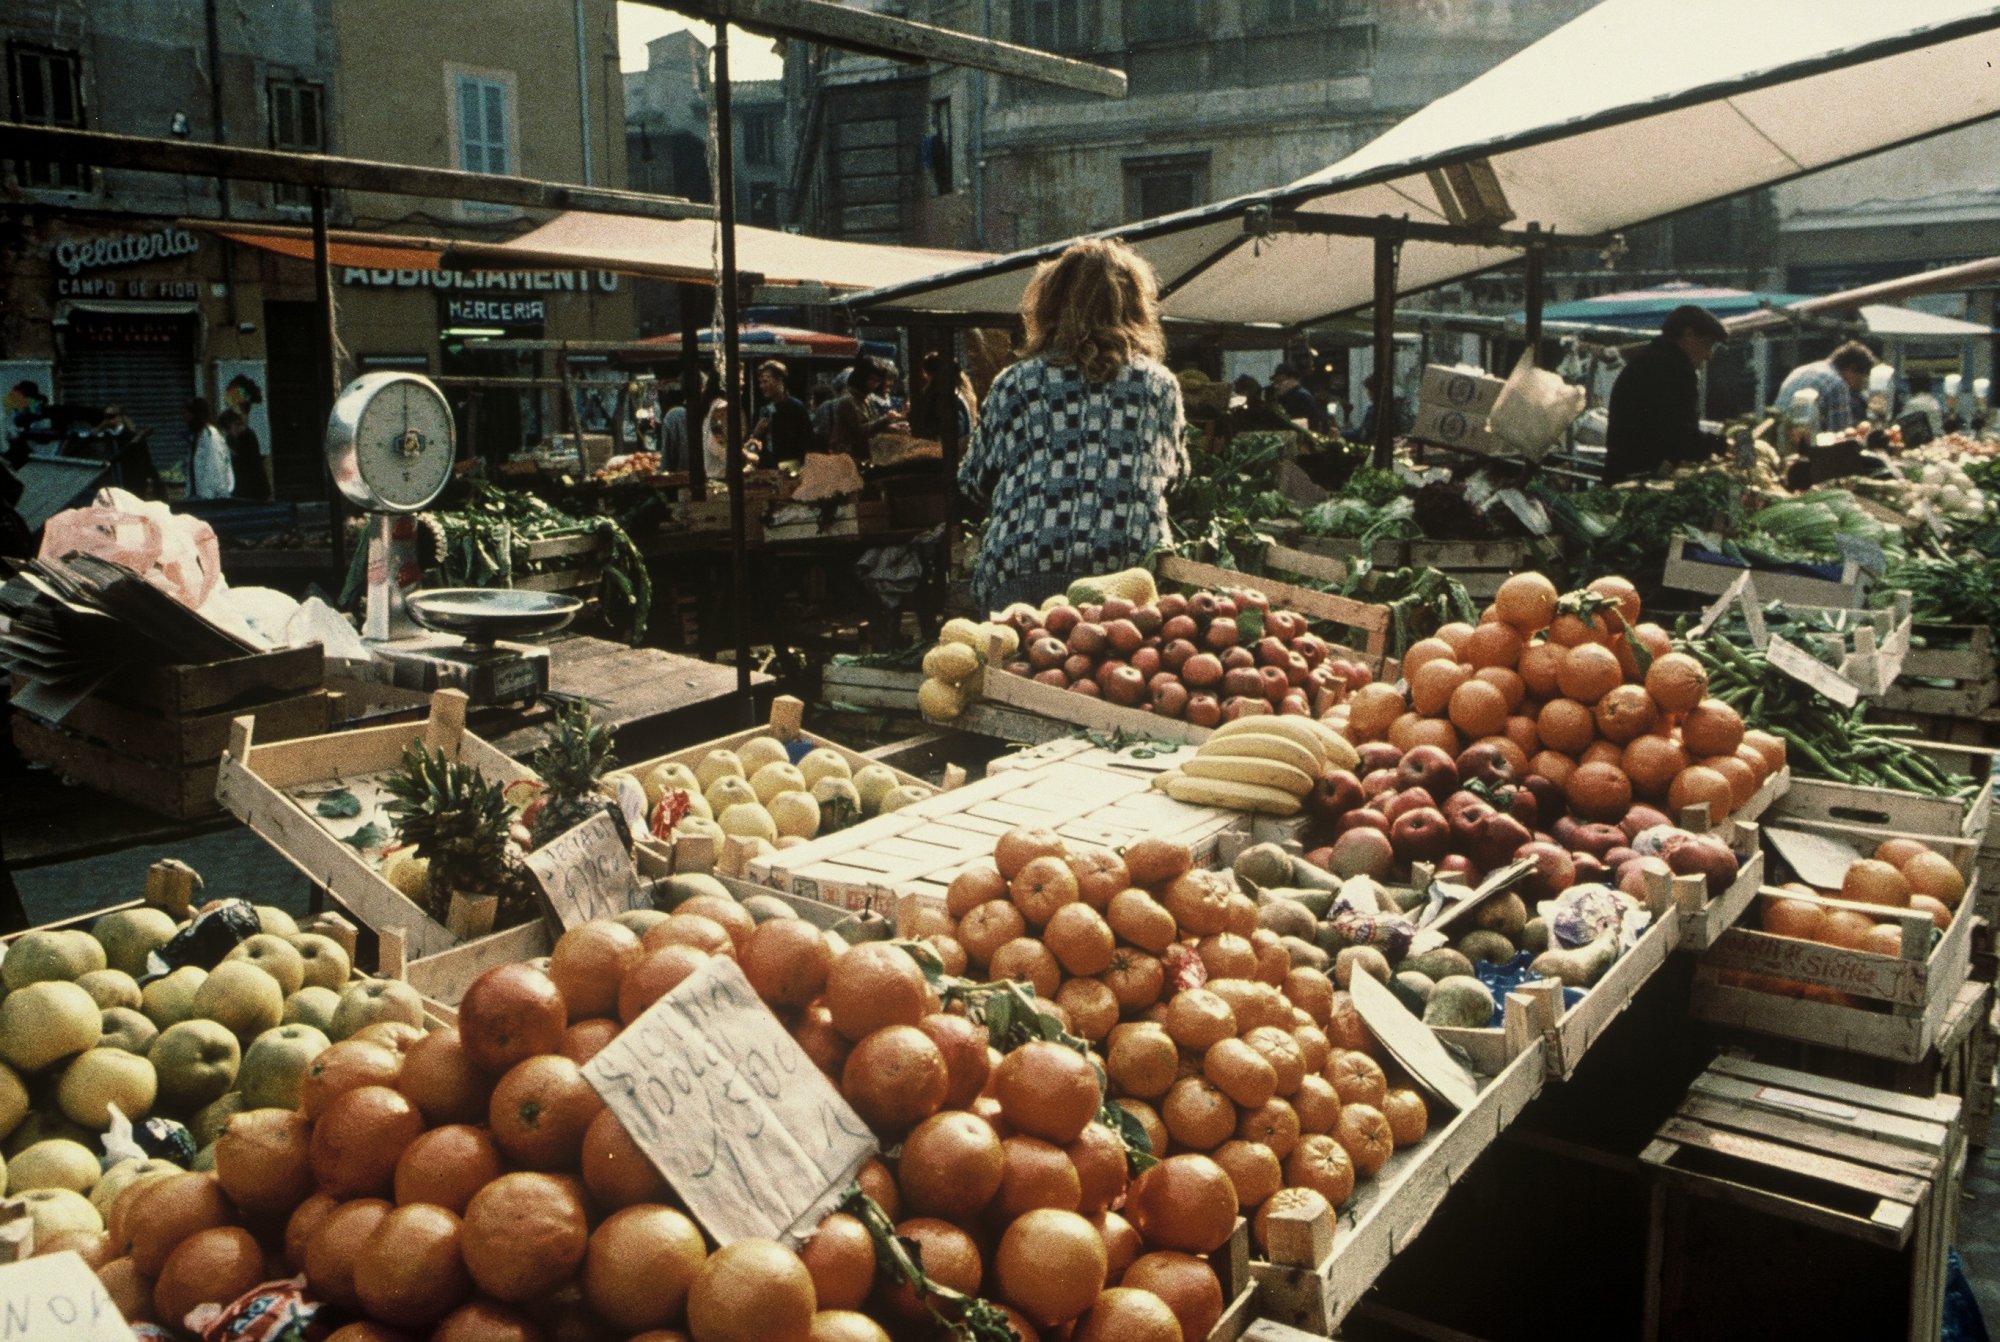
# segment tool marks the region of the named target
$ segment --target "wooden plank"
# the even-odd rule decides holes
[[[1711,1063],[1709,1071],[1768,1086],[1774,1086],[1863,1108],[1938,1124],[1947,1128],[1954,1121],[1959,1105],[1956,1099],[1948,1097],[1915,1097],[1743,1059],[1723,1056]]]
[[[216,796],[218,767],[213,763],[170,767],[146,763],[75,735],[54,729],[27,714],[15,713],[11,725],[13,742],[24,758],[47,766],[60,776],[174,820],[193,820],[219,812]]]
[[[318,689],[302,695],[260,703],[249,708],[175,717],[138,709],[95,695],[86,698],[63,720],[62,727],[120,753],[146,762],[179,765],[214,762],[225,750],[233,717],[246,713],[256,718],[262,740],[277,741],[327,732],[332,725],[333,698]]]
[[[1919,1151],[1935,1151],[1949,1136],[1949,1125],[1793,1090],[1783,1085],[1764,1083],[1731,1076],[1714,1065],[1691,1084],[1689,1095],[1709,1098],[1743,1109],[1756,1109],[1780,1115],[1806,1115],[1829,1131],[1837,1129],[1857,1134],[1876,1142]]]
[[[1682,1148],[1667,1142],[1657,1142],[1641,1155],[1660,1177],[1677,1188],[1761,1214],[1775,1216],[1837,1235],[1869,1239],[1887,1248],[1900,1249],[1908,1240],[1870,1218],[1853,1216],[1803,1199],[1776,1193],[1756,1185],[1741,1183],[1706,1173],[1697,1173],[1677,1167],[1670,1162]],[[1664,1154],[1656,1158],[1656,1150],[1663,1149]]]
[[[536,920],[408,961],[404,977],[411,987],[428,999],[455,1007],[472,981],[487,969],[500,965],[526,962],[549,954],[552,946],[545,922]]]
[[[1891,1199],[1915,1207],[1928,1192],[1928,1180],[1870,1167],[1814,1151],[1745,1134],[1718,1130],[1677,1116],[1664,1122],[1657,1131],[1661,1139],[1699,1148],[1791,1174],[1800,1174],[1855,1191]]]
[[[1785,1112],[1711,1099],[1692,1091],[1679,1108],[1680,1117],[1712,1127],[1732,1129],[1746,1135],[1818,1150],[1845,1160],[1920,1179],[1932,1176],[1939,1166],[1933,1154],[1832,1129],[1825,1120],[1796,1118]]]
[[[1188,723],[1055,688],[989,665],[983,673],[982,694],[987,701],[1021,710],[1060,723],[1104,733],[1123,731],[1126,735],[1174,741],[1200,742],[1208,739],[1209,730]]]
[[[324,654],[317,643],[302,647],[259,653],[214,663],[155,666],[128,665],[113,673],[96,691],[103,696],[178,717],[216,711],[246,701],[264,701],[305,693],[324,684]]]
[[[1250,589],[1260,592],[1274,604],[1324,620],[1366,630],[1369,634],[1365,650],[1379,656],[1384,650],[1390,617],[1387,606],[1365,603],[1257,575],[1246,574],[1169,555],[1160,558],[1158,566],[1160,577],[1202,588]]]

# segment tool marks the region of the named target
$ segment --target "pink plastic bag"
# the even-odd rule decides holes
[[[174,513],[165,503],[146,501],[118,488],[105,488],[98,493],[90,507],[65,511],[48,519],[39,557],[56,560],[78,551],[124,565],[194,610],[202,607],[222,578],[217,536],[206,521]]]

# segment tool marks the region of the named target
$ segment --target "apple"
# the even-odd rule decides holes
[[[1121,618],[1108,618],[1104,627],[1106,638],[1110,647],[1120,655],[1128,657],[1142,646],[1146,636],[1129,617]]]
[[[1514,771],[1504,752],[1497,746],[1489,742],[1481,742],[1468,747],[1458,755],[1454,766],[1462,785],[1477,781],[1493,786],[1514,782]]]
[[[1225,669],[1220,659],[1211,653],[1197,653],[1188,657],[1180,669],[1181,678],[1194,690],[1207,690],[1221,685],[1225,676]]]
[[[371,980],[352,985],[343,994],[327,1035],[336,1041],[345,1039],[363,1027],[381,1021],[398,1021],[421,1028],[424,1024],[422,998],[404,982],[389,980]]]
[[[1484,873],[1467,855],[1450,851],[1435,863],[1435,874],[1439,876],[1451,876],[1468,885],[1475,885]]]
[[[1184,638],[1175,638],[1166,642],[1161,649],[1160,658],[1162,669],[1178,673],[1183,672],[1188,662],[1196,656],[1199,650],[1192,642]]]
[[[8,993],[0,1003],[0,1060],[20,1072],[37,1072],[75,1054],[94,1048],[102,1036],[102,1010],[86,990],[72,982],[45,980],[32,982]]]
[[[1422,745],[1414,748],[1404,755],[1398,771],[1398,786],[1404,788],[1420,787],[1440,803],[1458,789],[1459,783],[1458,773],[1452,758],[1437,746]]]
[[[1216,598],[1213,611],[1213,617],[1233,620],[1239,612],[1239,605],[1231,596],[1224,594]]]
[[[297,1108],[300,1084],[311,1062],[332,1043],[327,1034],[310,1025],[296,1024],[278,1026],[257,1036],[243,1054],[237,1074],[237,1088],[243,1095],[245,1108]]]
[[[1331,844],[1313,849],[1303,854],[1303,859],[1310,865],[1324,871],[1328,870],[1332,852]]]
[[[1096,664],[1095,659],[1087,655],[1079,653],[1066,658],[1061,667],[1066,683],[1070,683],[1089,678]]]
[[[1293,650],[1301,654],[1312,668],[1317,669],[1329,656],[1329,645],[1322,639],[1310,633],[1301,633],[1291,640]]]
[[[1287,653],[1282,667],[1291,685],[1297,687],[1307,684],[1311,675],[1312,668],[1301,654],[1295,651]]]
[[[1025,660],[1009,661],[1004,668],[1007,674],[1025,678],[1031,677],[1034,673],[1033,665]]]
[[[1235,668],[1225,672],[1222,689],[1225,697],[1263,696],[1265,688],[1262,676],[1254,668]]]
[[[1104,653],[1108,646],[1108,637],[1103,625],[1087,621],[1077,624],[1067,637],[1067,645],[1072,653],[1095,657]]]
[[[1241,647],[1230,647],[1222,653],[1222,663],[1225,669],[1247,669],[1254,668],[1256,664],[1254,654],[1249,649]]]
[[[1461,851],[1470,852],[1477,846],[1480,827],[1487,818],[1498,813],[1492,806],[1473,794],[1457,794],[1447,803],[1445,814],[1452,828],[1453,846]],[[1459,796],[1470,797],[1469,802],[1454,807],[1451,803],[1457,801]]]
[[[1403,752],[1397,747],[1386,742],[1376,741],[1360,745],[1357,750],[1360,759],[1358,770],[1364,775],[1382,769],[1397,769],[1403,758]]]
[[[245,961],[266,971],[278,982],[282,995],[288,996],[304,986],[305,961],[299,950],[284,938],[270,933],[259,933],[244,940],[226,955],[223,962]]]
[[[186,1173],[180,1166],[160,1158],[127,1158],[114,1165],[103,1173],[89,1193],[89,1200],[101,1215],[108,1216],[112,1205],[123,1191],[137,1182]],[[198,1145],[206,1145],[197,1136]]]
[[[1069,682],[1068,691],[1090,698],[1102,698],[1101,690],[1098,684],[1093,680],[1086,677]]]
[[[1294,612],[1280,609],[1269,610],[1266,616],[1266,627],[1268,631],[1288,644],[1306,631],[1304,618]]]
[[[1668,879],[1675,873],[1665,860],[1656,856],[1641,856],[1627,861],[1614,869],[1616,885],[1621,892],[1643,903],[1648,899],[1647,887],[1649,875]]]
[[[1394,852],[1389,835],[1381,830],[1363,827],[1350,829],[1338,836],[1329,855],[1329,872],[1343,878],[1366,876],[1379,880],[1386,876],[1394,862]]]
[[[125,1117],[136,1123],[151,1113],[159,1085],[154,1067],[148,1059],[119,1049],[93,1048],[74,1059],[64,1070],[57,1089],[57,1101],[64,1114],[73,1121],[98,1130],[108,1129],[111,1122],[109,1107],[114,1104]]]
[[[1568,849],[1575,850],[1578,846],[1574,840],[1582,822],[1571,816],[1562,815],[1549,828],[1554,840]]]
[[[1051,638],[1059,640],[1065,638],[1083,619],[1075,607],[1059,604],[1044,612],[1042,623]]]
[[[1530,775],[1522,784],[1535,798],[1537,809],[1537,823],[1545,826],[1554,824],[1566,812],[1566,796],[1563,789],[1552,781],[1539,775]]]
[[[1305,810],[1320,819],[1336,819],[1348,812],[1362,806],[1366,798],[1360,781],[1350,770],[1328,768],[1315,781],[1314,788],[1304,799]]]
[[[258,904],[252,906],[258,917],[261,932],[286,938],[296,935],[299,931],[297,923],[289,913],[274,906]]]
[[[1225,721],[1233,721],[1243,716],[1270,715],[1270,705],[1259,695],[1254,697],[1246,696],[1236,696],[1226,697],[1223,702],[1223,716]]]
[[[140,1011],[125,1007],[110,1007],[102,1010],[100,1039],[96,1047],[118,1049],[144,1056],[158,1033],[158,1028]]]
[[[1637,850],[1628,846],[1619,846],[1602,855],[1602,859],[1606,866],[1615,873],[1621,869],[1625,864],[1639,856]]]
[[[1161,634],[1164,618],[1160,608],[1156,603],[1135,607],[1131,617],[1132,621],[1149,639]]]
[[[1371,798],[1386,795],[1392,795],[1396,788],[1397,772],[1394,768],[1374,770],[1365,774],[1361,780],[1364,796]]]
[[[287,998],[281,1025],[302,1024],[311,1026],[324,1032],[329,1029],[339,1004],[339,994],[331,988],[310,984]]]
[[[1069,678],[1060,667],[1054,667],[1036,672],[1032,679],[1037,683],[1051,686],[1058,689],[1066,688],[1069,683]]]
[[[32,1226],[32,1243],[49,1241],[60,1235],[72,1232],[88,1235],[100,1234],[104,1227],[103,1219],[89,1201],[81,1194],[66,1188],[39,1188],[20,1193],[16,1200]]]
[[[158,908],[144,906],[110,912],[96,919],[91,926],[89,934],[103,946],[109,967],[120,970],[136,979],[146,973],[148,955],[171,940],[178,928],[172,917]]]
[[[1137,667],[1126,665],[1112,669],[1101,681],[1105,698],[1110,702],[1127,706],[1137,705],[1147,694],[1146,678]]]
[[[1524,880],[1521,889],[1524,895],[1532,899],[1552,898],[1569,888],[1575,881],[1575,867],[1570,854],[1554,843],[1531,840],[1515,850],[1514,858],[1532,858],[1536,864],[1534,871]]]
[[[74,930],[37,930],[23,933],[8,946],[4,961],[0,961],[0,981],[8,991],[16,991],[33,983],[51,981],[73,982],[85,973],[106,968],[108,964],[105,948],[86,932]]]
[[[1279,703],[1290,690],[1291,686],[1289,678],[1285,670],[1274,666],[1267,666],[1259,669],[1258,673],[1261,679],[1263,696],[1274,704]]]
[[[240,1041],[247,1042],[263,1031],[279,1024],[282,1018],[284,993],[277,979],[257,965],[240,960],[225,960],[212,970],[197,991],[193,1003],[194,1015],[221,1023],[232,1031]]]
[[[1160,649],[1153,647],[1142,647],[1132,654],[1130,665],[1149,681],[1163,669],[1163,658]]]
[[[1490,870],[1505,864],[1522,845],[1530,841],[1533,833],[1512,816],[1495,812],[1485,816],[1478,821],[1467,855],[1482,868]]]
[[[1100,617],[1107,625],[1118,620],[1129,620],[1136,609],[1136,605],[1127,599],[1115,596],[1106,598],[1100,608]]]
[[[1263,592],[1248,588],[1229,592],[1228,597],[1243,609],[1254,609],[1266,611],[1271,610],[1269,598]]]
[[[1451,842],[1451,829],[1443,814],[1431,805],[1404,811],[1393,819],[1390,834],[1392,848],[1398,857],[1407,862],[1434,861],[1445,854]]]
[[[1260,666],[1283,666],[1290,655],[1290,650],[1285,641],[1269,633],[1257,641],[1254,652]]]
[[[1405,813],[1414,809],[1435,807],[1436,803],[1428,792],[1419,787],[1406,787],[1377,802],[1377,807],[1392,823]]]
[[[1236,646],[1238,637],[1237,625],[1233,618],[1226,618],[1219,616],[1212,620],[1203,635],[1204,646],[1213,649],[1225,649]]]
[[[101,1009],[120,1007],[135,1009],[142,1003],[141,989],[133,977],[119,970],[107,968],[88,972],[76,980],[77,985],[89,993]]]
[[[1369,807],[1364,807],[1346,812],[1336,823],[1336,834],[1343,834],[1350,830],[1358,828],[1367,828],[1377,830],[1386,834],[1390,827],[1390,819],[1380,811]]]
[[[1199,627],[1193,618],[1184,614],[1170,617],[1164,620],[1160,629],[1161,637],[1169,643],[1176,641],[1190,642],[1198,637]]]
[[[1735,854],[1723,843],[1711,836],[1690,836],[1685,842],[1668,847],[1663,854],[1670,869],[1676,874],[1699,874],[1705,877],[1709,896],[1713,898],[1727,890],[1737,877],[1738,861]]]
[[[1193,725],[1205,728],[1218,726],[1222,719],[1220,703],[1214,694],[1203,692],[1191,692],[1186,707],[1186,720]]]
[[[1643,804],[1631,806],[1619,826],[1627,839],[1634,839],[1645,830],[1656,826],[1673,824],[1673,819],[1656,808]]]
[[[189,1019],[170,1025],[151,1044],[147,1056],[157,1073],[159,1104],[170,1112],[186,1112],[203,1107],[232,1088],[243,1055],[235,1034],[214,1020]]]
[[[1602,859],[1614,848],[1625,845],[1625,836],[1617,826],[1603,823],[1593,822],[1576,826],[1567,841],[1572,851],[1581,851]]]
[[[1177,680],[1170,680],[1155,686],[1152,691],[1152,701],[1155,711],[1167,717],[1178,719],[1185,715],[1191,703],[1190,692]]]

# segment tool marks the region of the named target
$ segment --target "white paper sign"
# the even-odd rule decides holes
[[[78,1253],[66,1251],[0,1266],[0,1338],[7,1342],[134,1342],[134,1334],[93,1271]]]
[[[1694,637],[1705,635],[1731,606],[1744,600],[1747,592],[1749,599],[1749,604],[1754,607],[1755,601],[1754,591],[1751,587],[1751,572],[1745,568],[1719,598],[1705,610],[1702,617],[1692,631]]]
[[[1477,1101],[1477,1078],[1446,1050],[1438,1038],[1381,983],[1366,973],[1356,973],[1350,986],[1354,1005],[1368,1029],[1403,1068],[1428,1091],[1462,1113]]]
[[[652,901],[639,880],[637,870],[608,813],[601,811],[526,856],[525,861],[549,907],[558,933],[595,919],[610,918],[627,911],[652,907]]]
[[[583,1068],[584,1074],[703,1228],[723,1246],[743,1238],[796,1239],[810,1232],[840,1196],[862,1162],[878,1148],[870,1130],[755,993],[734,960],[716,956],[637,1018]]]
[[[1786,674],[1845,707],[1852,707],[1860,698],[1859,690],[1855,685],[1798,647],[1779,636],[1773,635],[1764,651],[1771,665]]]

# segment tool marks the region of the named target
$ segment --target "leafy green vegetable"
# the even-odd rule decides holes
[[[343,789],[323,797],[315,806],[315,813],[323,818],[337,819],[358,817],[361,813],[361,802],[350,790]]]
[[[1271,537],[1260,528],[1261,521],[1291,512],[1291,502],[1276,490],[1276,471],[1296,435],[1274,432],[1239,433],[1219,452],[1204,451],[1196,434],[1189,433],[1190,478],[1169,503],[1177,549],[1194,557],[1211,558],[1218,566],[1235,567],[1235,548],[1256,548],[1270,543]]]

